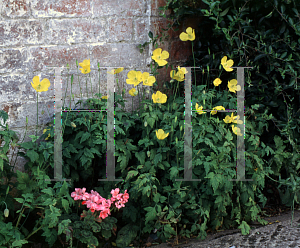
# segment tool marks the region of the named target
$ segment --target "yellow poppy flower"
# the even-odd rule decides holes
[[[149,86],[153,86],[153,84],[154,84],[156,80],[154,76],[149,76],[151,75],[147,72],[144,72],[142,75],[143,86],[144,85]]]
[[[176,80],[180,82],[183,81],[184,81],[184,74],[180,72],[182,71],[180,71],[176,72],[175,70],[171,70],[170,72],[170,76],[171,78]]]
[[[233,69],[231,68],[229,68],[233,66],[234,62],[233,60],[228,60],[227,62],[227,56],[224,56],[221,61],[221,63],[224,69],[228,72],[233,71]]]
[[[238,115],[233,117],[233,121],[231,122],[238,124],[243,124],[243,121],[238,119],[241,117]]]
[[[180,68],[180,66],[178,66],[178,72],[182,73],[183,74],[187,74],[188,72],[185,67]]]
[[[219,86],[220,85],[222,81],[221,82],[220,78],[216,78],[213,82],[213,83],[215,86]]]
[[[101,99],[108,99],[108,96],[102,96]]]
[[[159,91],[158,90],[156,94],[154,93],[152,94],[152,98],[154,103],[166,103],[167,99],[167,95],[165,94],[163,94]]]
[[[131,88],[133,89],[129,90],[129,94],[132,96],[136,96],[138,93],[135,88]]]
[[[181,39],[179,40],[185,41],[189,40],[191,41],[195,40],[195,30],[190,27],[189,27],[186,29],[186,33],[184,32],[181,33],[179,37]]]
[[[159,66],[163,66],[167,64],[168,62],[164,59],[168,59],[169,57],[169,53],[166,51],[162,51],[162,49],[161,48],[157,48],[157,49],[153,51],[153,56],[151,57]]]
[[[83,74],[87,74],[87,73],[91,72],[90,67],[84,67],[79,69]]]
[[[224,110],[226,109],[222,106],[217,106],[213,108],[213,111],[211,111],[211,114],[214,115],[218,112],[215,110]]]
[[[234,92],[232,93],[236,93],[236,91],[240,91],[241,90],[241,86],[239,85],[237,85],[237,80],[235,79],[231,79],[233,80],[228,81],[228,85],[229,91]]]
[[[116,74],[122,72],[124,69],[124,67],[119,68],[115,69],[114,69],[110,71],[109,71],[106,73],[112,74]]]
[[[164,129],[160,129],[157,131],[158,130],[155,131],[156,133],[157,138],[160,140],[162,140],[166,138],[167,136],[168,138],[169,133],[166,133],[162,130]]]
[[[45,78],[40,82],[39,80],[39,76],[35,76],[32,81],[34,82],[31,82],[32,87],[38,92],[48,91],[48,89],[50,86],[50,82],[49,80]]]
[[[90,65],[90,58],[89,60],[85,60],[81,63],[79,63],[79,66],[84,67],[89,67]]]
[[[222,120],[226,123],[232,123],[234,119],[234,118],[233,114],[234,115],[232,112],[231,116],[228,116],[228,114],[225,118],[225,119]]]
[[[83,74],[87,74],[87,73],[91,72],[90,67],[90,58],[89,60],[85,60],[81,63],[78,64],[83,68],[80,68],[80,70]]]
[[[129,71],[127,75],[128,79],[126,79],[126,83],[129,84],[133,84],[135,88],[142,80],[142,72],[140,71],[135,71],[131,70],[133,71]]]
[[[196,107],[195,105],[198,115],[199,113],[200,115],[205,113],[207,112],[203,111],[202,112],[203,106],[199,107],[198,103],[196,103]]]
[[[240,128],[236,127],[235,128],[233,124],[231,127],[232,127],[232,130],[236,135],[241,136],[242,136]]]
[[[43,134],[47,131],[50,129],[44,129],[43,132]],[[50,133],[49,133],[47,138],[44,140],[48,140],[49,136],[50,138]]]

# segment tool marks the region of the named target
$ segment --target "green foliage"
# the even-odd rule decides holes
[[[32,140],[18,145],[26,151],[17,153],[28,160],[25,166],[28,173],[16,172],[18,196],[14,199],[21,205],[15,212],[19,216],[15,227],[1,215],[0,227],[6,238],[3,245],[18,246],[21,242],[41,236],[51,246],[56,247],[59,239],[69,244],[76,241],[89,246],[104,246],[106,241],[111,240],[119,247],[129,246],[135,239],[156,229],[158,237],[164,242],[176,235],[190,237],[194,235],[204,240],[208,229],[215,230],[222,228],[240,228],[243,235],[250,233],[249,222],[257,220],[262,224],[268,223],[259,216],[267,200],[263,193],[266,178],[279,177],[279,187],[285,185],[287,189],[279,191],[283,203],[292,207],[300,200],[299,153],[299,87],[297,83],[299,67],[299,49],[296,45],[299,38],[298,5],[293,1],[230,1],[206,1],[168,0],[166,6],[160,10],[173,9],[174,26],[188,16],[200,15],[202,19],[196,31],[194,46],[196,65],[207,69],[196,75],[198,80],[192,84],[192,110],[197,103],[207,110],[220,105],[228,109],[236,109],[236,95],[228,91],[226,83],[221,84],[217,91],[211,82],[218,76],[225,82],[236,77],[235,72],[231,74],[220,72],[220,60],[225,56],[235,61],[234,66],[253,66],[253,70],[245,69],[245,170],[246,178],[254,181],[229,181],[236,177],[237,138],[228,124],[223,121],[227,113],[219,111],[216,115],[192,113],[192,168],[192,178],[202,181],[175,181],[184,177],[184,133],[185,115],[183,84],[176,81],[165,85],[174,93],[164,104],[155,104],[150,100],[141,100],[141,112],[125,113],[117,105],[125,106],[121,95],[115,94],[115,177],[124,181],[97,182],[105,176],[106,166],[107,119],[105,112],[107,100],[100,100],[101,94],[96,94],[99,99],[88,99],[85,104],[91,109],[105,110],[101,112],[68,112],[63,114],[62,176],[73,181],[52,183],[44,179],[54,178],[54,129],[52,125],[41,137],[31,136]],[[117,187],[122,191],[127,189],[130,196],[125,208],[103,220],[95,221],[95,215],[80,205],[76,206],[70,195],[74,188],[84,188],[88,191],[92,189],[109,199],[111,190]],[[0,133],[6,143],[0,151],[0,170],[9,173],[11,168],[6,156],[9,142],[14,136],[7,128]],[[10,210],[14,214],[14,205],[10,204],[6,185],[1,186],[0,199],[6,201]],[[169,134],[164,140],[158,140],[156,134],[158,128]],[[25,223],[29,217],[36,226],[28,230]],[[150,64],[152,75],[157,75],[158,64]],[[156,47],[158,38],[149,32],[152,44]],[[191,57],[183,66],[194,66]],[[150,42],[139,46],[142,52]],[[7,114],[0,112],[5,123]],[[50,139],[43,141],[50,133]],[[281,179],[281,175],[286,175],[286,179]],[[38,146],[33,145],[37,139]]]
[[[9,245],[9,247],[22,247],[22,245],[28,243],[25,239],[24,241],[24,235],[18,230],[17,230],[13,227],[11,222],[8,223],[0,222],[0,247],[2,248],[6,248],[7,246],[5,245]]]

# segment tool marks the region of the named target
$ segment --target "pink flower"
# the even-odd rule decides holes
[[[99,216],[101,218],[105,219],[107,217],[109,217],[107,216],[111,214],[109,209],[108,209],[101,211],[101,212]]]
[[[81,205],[86,205],[93,213],[96,211],[101,211],[99,217],[100,219],[104,219],[109,215],[111,214],[110,209],[113,202],[115,202],[115,206],[119,209],[122,207],[125,207],[124,203],[128,202],[129,196],[126,189],[124,194],[119,194],[120,190],[119,188],[115,188],[117,189],[111,191],[112,196],[111,199],[106,199],[100,196],[101,195],[97,192],[92,190],[90,194],[85,192],[86,188],[81,189],[79,188],[75,188],[75,192],[72,192],[70,196],[74,198],[74,200],[84,200]]]
[[[86,188],[83,188],[82,190],[79,188],[75,188],[75,192],[73,192],[71,193],[71,197],[73,197],[75,201],[76,200],[85,200],[89,199],[89,194],[85,192],[86,190]]]

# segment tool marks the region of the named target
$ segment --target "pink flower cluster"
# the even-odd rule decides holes
[[[119,209],[122,207],[125,207],[124,203],[128,202],[129,196],[126,189],[124,193],[125,194],[119,194],[120,189],[116,187],[116,189],[111,191],[112,196],[110,200],[108,200],[100,196],[101,195],[97,192],[92,190],[90,194],[85,192],[87,188],[75,188],[75,192],[71,192],[71,197],[75,200],[83,200],[82,204],[87,206],[87,208],[90,208],[91,212],[97,211],[101,211],[99,217],[100,218],[105,219],[108,215],[112,214],[110,212],[110,208],[113,202],[115,202],[115,206]]]

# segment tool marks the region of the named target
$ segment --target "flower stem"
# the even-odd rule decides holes
[[[88,99],[88,95],[87,82],[87,77],[86,80],[86,87],[87,97]]]
[[[82,94],[80,82],[79,77],[78,65],[77,58],[76,60],[77,68],[78,76],[79,88],[80,86],[81,99],[82,101]],[[80,108],[81,106],[81,101],[80,103]]]
[[[196,85],[196,78],[195,65],[195,61],[193,49],[193,40],[192,42],[192,49],[194,64],[194,69],[195,83],[195,87]]]
[[[90,80],[91,86],[91,93],[92,95],[93,93],[92,87],[91,74],[91,73],[89,73]],[[93,99],[93,94],[92,96]]]
[[[37,121],[36,134],[36,138],[37,136],[38,122],[38,91],[37,94]],[[36,146],[37,148],[37,138],[35,142]]]

